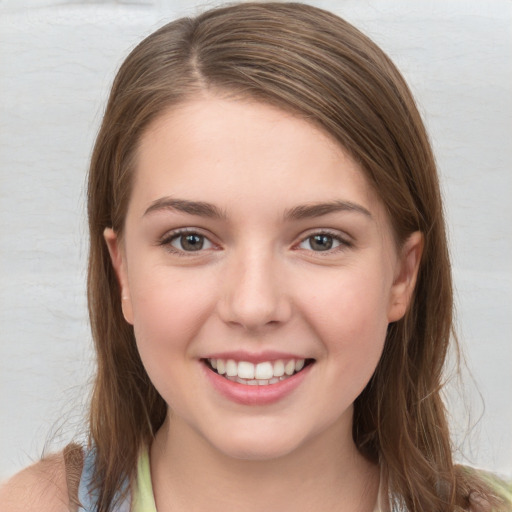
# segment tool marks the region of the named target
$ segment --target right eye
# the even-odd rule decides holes
[[[170,245],[175,248],[182,251],[189,252],[199,251],[204,249],[208,249],[212,247],[212,243],[204,236],[196,233],[183,233],[177,235],[170,240]]]
[[[167,247],[169,251],[179,254],[197,252],[210,249],[214,247],[214,244],[205,236],[194,231],[177,231],[179,232],[169,233],[161,240],[160,245]]]

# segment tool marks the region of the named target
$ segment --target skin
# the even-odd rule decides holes
[[[70,510],[66,477],[66,470],[63,454],[57,454],[48,457],[25,469],[0,486],[0,510],[12,512],[66,512]]]
[[[164,113],[141,138],[132,193],[122,236],[106,228],[105,237],[121,287],[124,316],[133,325],[138,346],[146,371],[172,411],[158,433],[151,451],[152,477],[158,512],[173,510],[260,510],[272,503],[272,509],[372,511],[375,503],[379,479],[378,469],[361,457],[351,438],[353,402],[369,380],[382,353],[387,325],[403,316],[413,291],[422,249],[422,234],[415,233],[398,249],[383,206],[356,162],[330,137],[310,123],[265,104],[206,95]],[[208,380],[204,357],[235,350],[256,356],[271,350],[314,360],[305,378],[293,391],[273,404],[243,406],[218,393]],[[337,203],[345,206],[320,215],[297,215],[306,206]],[[182,211],[183,201],[209,203],[209,210]],[[203,248],[191,251],[182,229]],[[313,236],[324,236],[324,246],[316,245]]]
[[[386,326],[404,315],[414,287],[422,248],[422,235],[414,232],[402,247],[395,247],[389,221],[377,196],[368,185],[358,165],[325,134],[313,126],[276,109],[258,103],[203,97],[167,113],[151,126],[141,141],[137,170],[123,238],[107,228],[104,233],[121,286],[125,319],[134,326],[141,355],[151,378],[172,409],[151,447],[151,475],[158,512],[289,510],[373,511],[379,484],[379,469],[362,458],[352,442],[352,403],[370,377],[381,354]],[[234,346],[255,354],[269,347],[316,359],[307,377],[295,391],[276,405],[255,407],[229,403],[208,387],[199,359],[206,352]],[[69,512],[68,492],[76,496],[76,488],[68,490],[64,457],[57,453],[24,470],[0,486],[0,508],[15,512]],[[165,209],[143,215],[157,200],[168,196],[212,203],[226,215],[220,220]],[[282,213],[299,205],[335,200],[359,205],[369,212],[339,211],[322,216],[285,220]],[[179,239],[169,240],[169,231],[189,226],[212,239],[201,252],[179,256],[167,246],[179,248]],[[326,252],[312,250],[310,235],[327,230],[345,242]],[[472,495],[470,512],[490,511],[488,503]]]

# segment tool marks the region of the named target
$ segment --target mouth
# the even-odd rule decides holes
[[[272,386],[288,379],[301,372],[310,365],[314,363],[314,359],[280,359],[273,361],[266,361],[255,363],[244,361],[237,361],[233,359],[208,358],[202,360],[209,370],[230,381],[249,386]]]

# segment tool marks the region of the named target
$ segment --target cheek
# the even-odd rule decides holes
[[[209,281],[208,276],[200,272],[185,272],[165,267],[156,267],[147,272],[140,272],[130,285],[135,334],[139,346],[150,345],[152,349],[172,350],[177,347],[181,347],[191,339],[209,314],[214,303],[212,292],[216,288]]]
[[[200,391],[195,389],[195,381],[190,382],[189,376],[192,368],[197,362],[194,342],[205,318],[210,314],[211,306],[214,302],[207,290],[215,290],[215,286],[205,286],[206,275],[192,279],[192,273],[180,272],[167,268],[154,268],[148,272],[142,272],[131,282],[131,295],[134,319],[133,324],[137,347],[144,366],[153,384],[160,394],[173,409],[181,410],[187,395],[184,389],[193,396]]]
[[[312,287],[305,285],[302,292],[306,298],[303,308],[309,324],[315,331],[316,336],[322,341],[324,351],[331,357],[335,357],[347,372],[362,370],[372,373],[377,364],[383,349],[388,325],[387,313],[389,294],[389,281],[379,270],[378,265],[374,271],[355,271],[340,272],[336,275],[326,277],[322,282],[317,282],[312,294]]]
[[[344,332],[354,331],[354,333],[371,329],[377,325],[387,325],[387,317],[390,289],[389,280],[378,271],[366,271],[362,270],[341,272],[325,276],[322,281],[317,280],[313,287],[311,282],[306,282],[301,292],[307,309],[311,311],[311,317],[317,319],[316,323],[327,326],[336,325]]]

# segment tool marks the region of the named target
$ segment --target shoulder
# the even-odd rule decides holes
[[[459,466],[469,488],[469,508],[470,512],[512,512],[512,481],[504,479],[488,471],[475,469],[465,466]]]
[[[12,512],[30,512],[34,511],[47,512],[69,512],[69,502],[67,488],[65,462],[63,454],[59,454],[50,456],[23,470],[14,476],[0,487],[0,509]]]
[[[75,489],[69,489],[70,486],[78,488],[79,476],[81,471],[79,467],[79,454],[74,448],[71,452],[67,447],[63,452],[48,456],[18,473],[0,486],[0,510],[8,512],[69,512],[74,509],[74,499]],[[76,471],[69,465],[76,465]],[[73,477],[75,473],[78,478]]]

